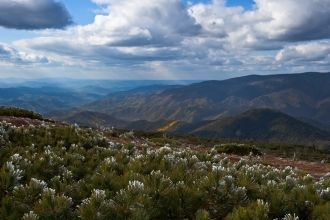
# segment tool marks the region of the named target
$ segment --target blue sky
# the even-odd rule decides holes
[[[92,22],[96,13],[94,11],[100,8],[94,3],[89,0],[61,0],[66,6],[70,12],[75,22],[76,22],[80,24],[87,24]],[[227,3],[228,6],[241,6],[247,9],[251,9],[254,3],[252,0],[228,0]],[[184,1],[185,3],[189,2],[196,3],[209,3],[212,1],[208,0],[193,0],[189,1]]]
[[[74,0],[62,0],[63,4],[64,3],[71,14],[75,22],[79,23],[80,24],[87,24],[92,22],[94,18],[95,14],[94,9],[95,11],[98,7],[97,5],[93,3],[89,0],[78,0],[80,1]]]
[[[10,5],[13,0],[1,0],[0,5],[0,78],[11,77],[33,78],[38,77],[110,78],[119,79],[219,79],[250,74],[267,74],[312,71],[329,71],[330,61],[330,4],[329,0],[248,0],[192,0],[188,1],[176,0],[30,0],[22,0]]]

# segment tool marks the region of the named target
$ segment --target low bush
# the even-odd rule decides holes
[[[256,147],[243,144],[222,144],[220,145],[215,145],[214,148],[218,153],[223,153],[240,155],[242,156],[251,154],[252,153],[254,155],[262,155],[262,152],[258,149]]]
[[[41,115],[32,111],[28,111],[28,110],[11,107],[0,107],[0,116],[5,116],[20,117],[24,118],[37,119],[41,120],[44,118]]]
[[[0,149],[0,219],[113,219],[197,219],[201,220],[212,219],[295,219],[295,215],[302,219],[329,219],[330,187],[330,177],[316,179],[309,175],[302,175],[290,167],[279,169],[243,159],[237,162],[232,162],[226,158],[220,158],[219,152],[212,149],[201,151],[169,145],[154,147],[147,140],[134,138],[113,138],[109,132],[80,128],[76,126],[56,126],[52,124],[45,124],[38,126],[18,127],[5,123],[0,123],[1,144]],[[239,152],[250,153],[252,148],[243,147]]]

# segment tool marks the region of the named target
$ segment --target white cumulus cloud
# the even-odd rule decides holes
[[[329,58],[330,18],[330,0],[256,0],[252,9],[247,10],[242,7],[228,7],[225,0],[214,0],[207,3],[203,2],[197,3],[183,4],[181,0],[91,0],[103,8],[103,13],[96,15],[94,21],[87,25],[76,25],[63,30],[49,30],[40,32],[40,37],[13,42],[13,46],[22,53],[45,57],[49,60],[80,68],[91,67],[99,68],[116,67],[125,72],[148,71],[168,73],[165,69],[187,76],[189,74],[228,72],[241,74],[280,71],[294,71],[298,65],[300,70],[316,69],[319,64],[326,65],[330,62]],[[0,56],[8,56],[0,50]],[[34,0],[38,1],[51,2],[50,0]],[[32,0],[23,0],[28,2]]]

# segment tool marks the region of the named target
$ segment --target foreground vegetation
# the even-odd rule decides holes
[[[254,156],[234,162],[225,157],[224,152],[231,153],[229,146],[218,146],[204,150],[196,150],[189,148],[184,148],[177,144],[156,142],[149,139],[136,138],[132,132],[118,134],[111,130],[98,131],[90,129],[82,129],[77,126],[58,126],[48,123],[38,126],[18,127],[2,122],[0,128],[0,219],[149,219],[257,219],[315,219],[326,220],[330,219],[330,177],[316,179],[310,175],[301,174],[290,167],[281,169],[257,163]],[[246,148],[240,148],[240,152],[246,153]],[[256,156],[260,151],[255,151]]]
[[[23,118],[37,119],[41,120],[43,119],[42,115],[39,114],[32,111],[27,110],[13,107],[0,107],[0,116],[20,117]]]
[[[249,155],[249,152],[253,151],[255,155],[263,154],[267,154],[275,155],[280,157],[289,158],[294,159],[292,158],[308,161],[314,161],[318,162],[323,161],[330,163],[330,148],[322,149],[316,145],[302,145],[279,143],[273,142],[251,141],[247,141],[235,139],[230,139],[208,138],[198,136],[190,135],[176,135],[166,134],[159,132],[150,132],[136,131],[135,135],[139,137],[145,137],[154,142],[159,144],[163,144],[169,143],[173,146],[178,147],[182,146],[182,144],[194,145],[198,144],[203,146],[207,148],[213,148],[215,145],[219,152],[228,153],[233,153],[239,155]],[[246,146],[245,147],[241,147],[236,144],[232,145],[227,143],[238,143]],[[121,132],[125,132],[123,129]],[[216,146],[221,146],[220,148]]]

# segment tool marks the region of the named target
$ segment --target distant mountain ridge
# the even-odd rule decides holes
[[[149,82],[120,82],[119,87],[113,91],[107,90],[111,87],[95,85],[88,86],[84,85],[79,89],[73,89],[54,87],[31,87],[4,88],[0,89],[0,105],[9,106],[16,106],[36,111],[56,119],[78,124],[89,127],[114,127],[118,128],[180,134],[188,134],[207,137],[298,143],[328,143],[330,135],[330,73],[304,73],[298,74],[268,75],[264,76],[254,75],[219,81],[208,81],[195,83],[188,85],[149,84]],[[104,95],[105,91],[109,91],[108,95]],[[138,84],[143,86],[133,87]]]
[[[81,94],[68,89],[61,88],[55,87],[42,87],[38,88],[22,87],[17,87],[13,88],[0,88],[0,105],[3,106],[18,107],[31,110],[40,113],[45,114],[51,111],[61,111],[66,110],[73,107],[82,105],[94,101],[98,98],[101,98],[101,96],[96,97],[91,94]]]
[[[235,115],[252,109],[261,108],[268,108],[280,111],[298,118],[302,117],[311,119],[325,123],[330,123],[330,73],[303,73],[301,74],[294,74],[272,75],[262,76],[254,75],[236,78],[220,81],[208,81],[175,88],[171,88],[147,94],[136,93],[135,91],[128,91],[124,93],[117,93],[111,94],[104,98],[83,107],[84,110],[106,113],[120,119],[129,120],[146,120],[150,121],[167,120],[173,120],[193,122],[196,121],[213,120],[225,116]]]
[[[73,108],[77,108],[100,99],[109,94],[117,93],[142,87],[147,89],[153,92],[153,87],[159,88],[178,83],[179,84],[186,84],[191,81],[137,81],[93,80],[77,80],[71,79],[63,80],[47,79],[32,81],[17,81],[13,79],[4,82],[0,82],[0,106],[18,107],[38,112],[49,116],[53,116],[59,113],[60,114]]]

